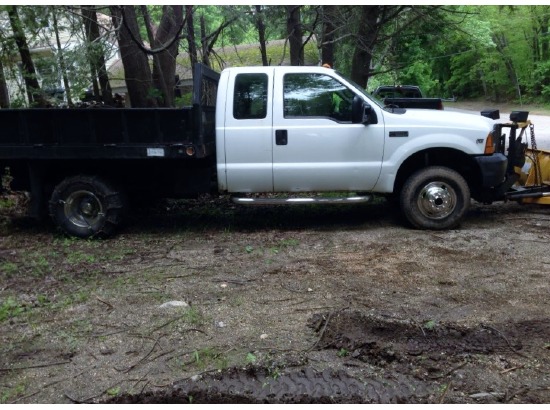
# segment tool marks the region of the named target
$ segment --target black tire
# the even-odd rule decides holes
[[[123,195],[106,182],[96,177],[79,175],[65,179],[54,189],[49,204],[50,215],[54,222],[62,231],[71,236],[82,238],[91,238],[95,237],[104,238],[112,235],[122,221],[124,206]]]
[[[408,178],[400,193],[400,207],[407,221],[414,227],[419,229],[442,230],[455,228],[459,225],[470,204],[470,191],[467,183],[463,177],[455,171],[445,167],[433,166],[419,170]]]

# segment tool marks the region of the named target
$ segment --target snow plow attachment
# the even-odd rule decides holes
[[[532,203],[550,205],[550,151],[534,149],[526,149],[525,155],[526,159],[525,164],[522,168],[517,170],[520,176],[518,182],[519,188],[516,192],[527,196],[522,196],[518,199],[523,203]]]
[[[522,203],[529,203],[550,205],[550,151],[541,150],[537,149],[534,129],[534,125],[527,118],[529,112],[520,111],[511,113],[509,123],[501,124],[501,130],[505,128],[509,128],[508,145],[508,171],[509,175],[513,175],[515,182],[505,196],[507,200],[513,200]],[[501,148],[504,152],[504,135],[502,135]],[[531,138],[526,136],[528,130]]]

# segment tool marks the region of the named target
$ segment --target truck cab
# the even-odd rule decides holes
[[[257,68],[230,69],[222,72],[219,90],[225,87],[226,102],[218,105],[216,115],[216,141],[218,160],[218,182],[221,190],[231,192],[301,192],[324,191],[368,191],[374,189],[380,173],[384,147],[384,122],[377,120],[380,107],[374,108],[368,126],[364,124],[362,115],[357,119],[352,119],[353,101],[355,97],[366,103],[366,95],[358,96],[358,91],[332,71],[316,67],[261,67]]]

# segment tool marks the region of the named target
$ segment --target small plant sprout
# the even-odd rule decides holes
[[[338,351],[337,356],[341,358],[346,357],[349,355],[349,351],[346,349],[344,348],[342,348]]]
[[[255,364],[257,360],[257,358],[253,353],[249,352],[246,357],[246,363],[249,364]]]
[[[436,326],[436,322],[433,320],[429,320],[424,323],[423,327],[428,330],[434,330]]]

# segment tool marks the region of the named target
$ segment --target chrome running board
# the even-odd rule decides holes
[[[302,198],[255,198],[235,197],[231,198],[233,202],[242,205],[254,206],[255,205],[261,206],[262,205],[293,205],[316,204],[349,204],[366,203],[372,201],[372,196],[366,195],[367,196],[343,197],[338,197],[330,198],[326,197]]]

